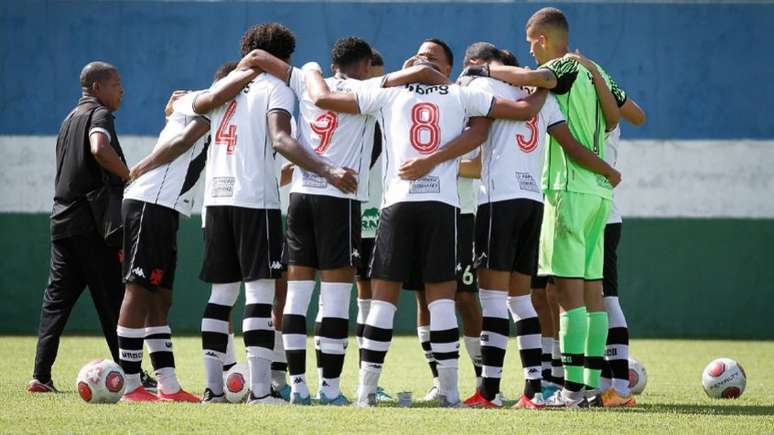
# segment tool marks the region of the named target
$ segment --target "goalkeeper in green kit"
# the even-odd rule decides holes
[[[560,325],[560,344],[565,372],[565,387],[546,401],[548,406],[575,408],[603,405],[597,391],[603,364],[608,325],[602,294],[604,231],[611,204],[612,188],[620,182],[620,173],[603,162],[605,131],[616,127],[620,113],[618,108],[626,103],[625,95],[599,66],[592,72],[567,55],[569,25],[563,13],[556,8],[545,8],[536,12],[528,21],[525,27],[531,53],[541,66],[536,70],[499,66],[469,68],[462,74],[485,75],[519,86],[534,86],[550,89],[555,95],[573,136],[585,149],[564,149],[555,139],[550,139],[544,164],[542,186],[545,193],[545,206],[539,248],[539,275],[553,276],[556,282],[561,310]]]

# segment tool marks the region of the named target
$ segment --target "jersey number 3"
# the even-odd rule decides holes
[[[334,112],[328,111],[318,116],[310,125],[312,131],[320,136],[320,142],[317,148],[314,149],[317,154],[326,152],[338,123],[338,115]]]
[[[516,141],[519,147],[523,152],[528,153],[533,151],[536,147],[538,140],[537,115],[526,122],[526,124],[530,131],[530,137],[528,138],[521,134],[516,134]]]
[[[236,108],[237,101],[233,100],[228,104],[223,117],[218,127],[215,138],[215,144],[220,145],[227,145],[227,154],[233,154],[237,143],[237,126],[234,124],[229,124]]]
[[[421,154],[428,154],[434,152],[440,144],[441,134],[438,123],[439,119],[438,108],[435,104],[429,103],[418,103],[412,107],[412,124],[410,130],[410,140],[413,147]]]

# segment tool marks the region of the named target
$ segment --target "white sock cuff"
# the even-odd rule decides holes
[[[275,286],[275,280],[267,279],[263,279],[252,281],[245,283],[245,304],[273,304],[274,300]]]
[[[357,314],[357,324],[364,324],[367,318],[370,311],[371,303],[371,299],[365,299],[357,298],[358,313]]]
[[[349,319],[349,308],[352,291],[352,285],[349,283],[327,282],[322,282],[320,296],[322,303],[321,311],[323,317]]]
[[[235,304],[239,294],[241,282],[233,282],[235,283],[213,284],[212,287],[210,297],[208,302],[219,305],[228,306],[232,306]]]
[[[626,328],[627,326],[626,320],[624,314],[620,305],[619,297],[604,297],[603,300],[608,316],[609,328],[623,327]]]
[[[389,302],[378,300],[372,300],[371,309],[367,322],[368,325],[384,329],[392,329],[394,317],[397,307]]]
[[[130,338],[144,338],[146,334],[145,333],[145,328],[131,328],[125,327],[118,325],[116,330],[118,336]]]
[[[455,307],[455,301],[451,299],[439,299],[428,304],[428,309],[430,312],[430,325],[431,331],[441,331],[458,328]]]
[[[541,338],[541,344],[543,353],[551,353],[553,346],[553,337],[545,337],[545,336]]]
[[[517,321],[528,318],[537,317],[537,314],[532,304],[530,295],[525,295],[523,296],[509,296],[507,299],[508,307],[514,320]]]
[[[508,319],[507,293],[508,292],[482,289],[479,292],[479,296],[482,312],[482,316],[486,317],[495,318]]]
[[[171,334],[171,329],[168,325],[165,325],[161,326],[156,326],[146,327],[145,330],[145,336],[147,336],[159,334]]]
[[[300,315],[306,316],[306,315],[315,285],[315,281],[288,281],[288,286],[287,291],[286,302],[284,307],[283,314]]]

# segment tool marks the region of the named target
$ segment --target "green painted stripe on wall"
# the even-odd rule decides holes
[[[629,219],[625,222],[620,250],[620,283],[621,299],[633,337],[743,338],[774,339],[774,322],[768,308],[774,305],[774,289],[768,279],[774,244],[774,220],[730,219]],[[46,285],[49,259],[48,216],[43,214],[0,214],[0,252],[4,253],[0,268],[0,333],[34,333],[37,327],[42,293]],[[176,331],[199,331],[200,317],[209,295],[209,287],[198,279],[201,256],[201,233],[199,216],[182,220],[179,237],[179,257],[171,324]],[[99,325],[89,297],[85,291],[70,318],[67,330],[71,332],[98,332]],[[402,333],[415,333],[414,293],[403,291],[395,328]],[[312,307],[309,318],[314,319],[317,307]],[[351,319],[354,323],[355,304],[353,299]]]

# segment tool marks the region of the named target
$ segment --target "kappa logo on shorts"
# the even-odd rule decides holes
[[[357,249],[353,249],[352,254],[351,252],[351,257],[356,259],[361,258],[359,251]]]
[[[130,272],[137,277],[146,278],[146,276],[142,268],[138,267],[136,267]]]
[[[282,264],[278,261],[273,261],[270,266],[271,269],[274,270],[281,270],[282,268]]]
[[[436,193],[440,193],[441,189],[440,184],[440,178],[437,176],[425,176],[418,179],[411,181],[409,193],[414,194]]]

